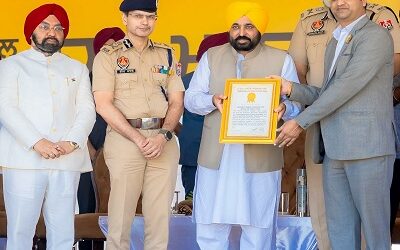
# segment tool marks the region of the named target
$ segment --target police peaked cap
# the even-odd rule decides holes
[[[126,12],[134,10],[139,10],[151,12],[156,12],[157,10],[158,0],[125,0],[121,3],[120,7],[120,11]]]

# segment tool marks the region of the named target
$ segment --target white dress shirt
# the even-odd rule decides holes
[[[333,32],[333,36],[338,42],[336,48],[334,57],[330,70],[329,76],[333,75],[332,74],[333,69],[339,55],[343,47],[346,40],[354,26],[365,16],[367,15],[365,14],[361,16],[356,20],[351,23],[345,27],[343,27],[339,25]]]

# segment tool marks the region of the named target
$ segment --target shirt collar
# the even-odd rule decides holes
[[[27,52],[27,53],[30,58],[41,61],[48,61],[58,59],[61,55],[61,53],[59,52],[57,52],[50,56],[46,56],[41,52],[37,50],[32,47]]]
[[[128,37],[129,36],[125,36],[123,40],[122,40],[124,47],[123,46],[123,51],[125,51],[131,48],[134,48],[133,44]],[[147,43],[147,47],[146,45],[145,49],[150,48],[154,49],[154,44],[151,39],[148,39]]]
[[[340,25],[333,31],[333,35],[336,40],[339,40],[340,38],[340,34],[343,33],[349,34],[354,27],[362,18],[366,16],[366,14],[364,14],[354,21],[348,25],[344,27],[343,27]]]

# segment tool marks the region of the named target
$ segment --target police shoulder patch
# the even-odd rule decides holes
[[[110,45],[104,45],[101,49],[101,51],[107,54],[111,54],[116,51],[124,47],[123,46],[123,45],[121,41],[117,41]]]
[[[305,11],[301,14],[301,20],[303,20],[309,17],[319,14],[323,13],[327,13],[329,10],[329,8],[325,7],[316,7],[318,8],[309,9]]]

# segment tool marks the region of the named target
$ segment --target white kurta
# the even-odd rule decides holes
[[[273,226],[280,194],[281,178],[281,170],[277,171],[264,173],[247,173],[245,169],[244,152],[244,148],[243,144],[225,144],[219,170],[207,168],[199,165],[197,172],[195,189],[194,194],[194,216],[196,223],[207,224],[216,223],[248,225],[263,228],[270,228]],[[185,106],[190,112],[205,115],[213,111],[215,107],[212,103],[212,95],[209,94],[209,81],[210,71],[206,52],[202,57],[191,81],[189,89],[185,92]],[[281,76],[291,81],[299,82],[293,60],[287,54],[282,71]],[[296,116],[301,110],[302,105],[285,100],[287,109],[283,119],[290,119]],[[237,77],[241,79],[241,61],[245,59],[242,55],[238,55],[237,70]]]
[[[0,61],[0,121],[3,126],[0,130],[0,165],[7,168],[26,169],[43,169],[66,170],[84,172],[92,170],[91,163],[86,145],[88,136],[93,126],[95,119],[95,111],[88,70],[85,65],[58,52],[48,57],[32,48]],[[80,148],[71,153],[52,160],[46,160],[31,148],[43,137],[53,142],[64,141],[72,141],[77,142]]]

